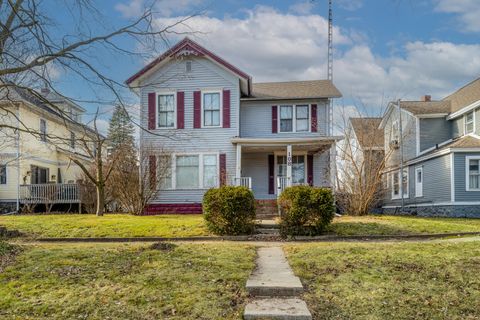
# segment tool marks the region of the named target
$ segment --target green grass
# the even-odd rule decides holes
[[[4,269],[15,261],[15,256],[20,252],[20,248],[19,247],[0,240],[0,274]]]
[[[176,237],[201,236],[209,234],[204,224],[203,215],[169,215],[147,216],[136,216],[124,214],[110,214],[100,217],[93,215],[65,214],[59,215],[34,215],[12,216],[0,216],[0,224],[10,229],[18,230],[27,235],[46,237],[144,237],[148,236],[165,237]]]
[[[480,319],[480,279],[478,275],[480,263],[480,247],[477,241],[460,243],[389,243],[377,244],[328,243],[318,244],[290,245],[286,248],[290,263],[296,273],[306,285],[307,291],[303,296],[316,319],[470,319]]]
[[[16,262],[0,274],[0,319],[240,319],[246,300],[245,282],[254,266],[255,248],[238,244],[177,244],[170,250],[153,250],[146,244],[64,244],[62,245],[38,245],[28,248],[18,257]]]
[[[350,216],[343,216],[335,219],[329,227],[329,232],[342,236],[355,235],[390,235],[413,234],[438,233],[473,232],[480,232],[480,219],[444,218],[426,218],[406,216],[364,216],[360,217]]]

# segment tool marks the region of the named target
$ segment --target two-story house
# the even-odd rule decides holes
[[[86,111],[81,107],[56,93],[45,88],[38,92],[7,84],[0,89],[0,212],[13,212],[26,205],[67,204],[77,206],[80,202],[76,181],[81,177],[81,169],[71,161],[72,156],[88,164],[90,160],[78,140],[89,134],[91,130],[80,123],[82,114]]]
[[[409,212],[413,214],[460,217],[480,217],[480,79],[477,79],[441,100],[433,102],[429,96],[425,96],[419,101],[400,101],[400,108],[397,102],[390,103],[379,127],[384,128],[385,150],[390,152],[385,177],[385,182],[388,190],[383,203],[384,213]]]
[[[140,148],[142,152],[153,151],[144,170],[149,170],[153,187],[159,190],[146,210],[146,214],[178,212],[200,212],[203,195],[209,188],[227,184],[242,185],[252,189],[257,200],[274,200],[284,187],[299,184],[331,187],[334,146],[340,138],[332,134],[332,113],[330,99],[342,96],[332,82],[327,80],[265,83],[254,83],[249,75],[192,40],[185,38],[130,78],[126,82],[140,97],[142,127],[149,130],[142,130],[140,136]],[[157,180],[158,166],[167,163],[168,173]]]

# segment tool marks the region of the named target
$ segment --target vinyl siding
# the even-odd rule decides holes
[[[480,152],[476,153],[454,153],[454,164],[455,186],[455,202],[470,201],[480,201],[480,191],[466,191],[466,156],[480,156]]]
[[[464,134],[464,116],[457,118],[452,121],[452,134],[454,138],[461,136]]]
[[[327,101],[312,100],[299,102],[284,100],[286,101],[271,101],[263,102],[243,101],[241,102],[240,123],[240,137],[257,137],[261,138],[280,137],[302,137],[323,136],[327,134],[328,130],[328,114]],[[317,116],[318,132],[279,133],[272,133],[272,105],[287,105],[290,104],[317,104]],[[280,111],[278,111],[278,123],[280,123]]]
[[[420,134],[420,151],[423,151],[436,145],[448,140],[452,138],[452,123],[448,121],[444,118],[428,118],[426,119],[419,119]]]
[[[402,111],[402,115],[403,149],[403,154],[404,162],[416,157],[416,118],[410,114],[406,112]],[[385,125],[384,131],[386,151],[388,151],[390,143],[390,139],[392,132],[392,128],[394,121],[399,120],[399,115],[397,111],[392,112]],[[386,167],[395,167],[400,165],[401,155],[401,149],[399,148],[392,151],[389,156],[386,162]]]
[[[175,62],[164,66],[142,82],[141,95],[141,123],[143,127],[147,127],[148,107],[148,93],[158,91],[185,91],[185,129],[173,130],[152,129],[152,133],[141,131],[140,137],[142,150],[153,148],[160,152],[164,151],[170,153],[185,153],[194,154],[207,152],[212,153],[226,153],[226,164],[227,178],[231,179],[235,173],[235,166],[236,148],[230,143],[231,138],[238,135],[239,81],[237,77],[204,58],[193,58],[192,63],[192,73],[184,74],[184,64]],[[231,128],[207,128],[193,129],[193,91],[210,90],[211,89],[217,90],[229,89],[231,96],[230,120]],[[170,190],[160,191],[151,203],[182,203],[201,202],[205,189],[192,189],[190,190]]]
[[[409,177],[409,197],[404,199],[404,205],[425,204],[432,204],[440,202],[450,202],[451,198],[451,182],[450,155],[445,155],[440,157],[434,158],[408,167]],[[423,197],[415,197],[415,168],[419,167],[423,167]],[[392,188],[392,183],[389,173],[388,178],[388,182],[387,191],[383,205],[390,206],[401,206],[401,199],[391,200]]]

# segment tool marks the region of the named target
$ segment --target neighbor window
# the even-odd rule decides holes
[[[47,140],[47,127],[46,120],[42,119],[40,119],[40,140],[44,142],[48,141]]]
[[[7,182],[7,174],[6,165],[0,165],[0,184],[6,184]]]
[[[204,155],[203,158],[203,185],[205,188],[209,188],[214,187],[217,185],[217,155]]]
[[[215,92],[213,93],[203,93],[203,127],[216,127],[220,126],[220,92]]]
[[[474,132],[474,112],[472,111],[465,115],[465,134],[469,134]]]
[[[479,191],[480,189],[480,157],[467,157],[467,191]]]
[[[392,197],[393,199],[397,199],[401,197],[400,195],[402,191],[404,199],[409,197],[408,190],[408,170],[407,168],[403,170],[403,174],[404,175],[400,176],[400,170],[392,173]]]
[[[188,156],[177,156],[176,161],[176,188],[182,189],[191,188],[198,188],[199,184],[199,155],[190,155]]]
[[[158,97],[158,128],[173,128],[175,125],[175,101],[174,94],[159,94]]]
[[[296,106],[296,131],[298,132],[302,132],[309,131],[309,106],[307,105],[300,105]]]
[[[400,185],[399,181],[400,181],[398,172],[394,172],[392,175],[392,198],[398,198],[400,195]]]
[[[172,188],[172,168],[171,156],[163,155],[158,158],[159,161],[157,166],[157,170],[158,180],[160,184],[160,188],[163,189],[168,189]]]
[[[73,150],[75,147],[76,141],[76,137],[74,132],[70,132],[70,146]]]

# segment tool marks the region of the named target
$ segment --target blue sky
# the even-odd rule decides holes
[[[344,99],[337,101],[337,105],[349,108],[359,107],[364,114],[378,114],[389,99],[417,99],[423,94],[431,94],[434,99],[440,99],[460,86],[480,76],[480,0],[334,0],[335,48],[334,81],[344,95]],[[111,0],[98,2],[103,15],[101,28],[111,28],[126,23],[137,16],[143,7],[154,2],[155,22],[159,27],[168,25],[187,15],[199,12],[203,13],[187,21],[188,28],[180,26],[175,31],[196,30],[191,37],[254,77],[254,81],[272,81],[326,78],[327,0],[316,1],[294,0],[290,1],[188,0]],[[106,74],[119,81],[123,81],[142,67],[147,61],[141,57],[133,58],[100,50],[96,54],[95,61]],[[95,96],[89,88],[59,73],[57,81],[62,89],[68,94],[96,99],[103,94],[98,91]],[[125,39],[118,39],[121,45],[142,51],[139,45]],[[58,12],[60,23],[68,25],[68,15]],[[108,118],[110,108],[102,106],[103,118]],[[90,30],[96,30],[96,22],[91,22]],[[95,107],[87,102],[86,107],[91,111]],[[170,37],[172,45],[179,38]],[[130,101],[135,104],[136,98],[130,95]],[[160,54],[164,47],[151,55]]]

